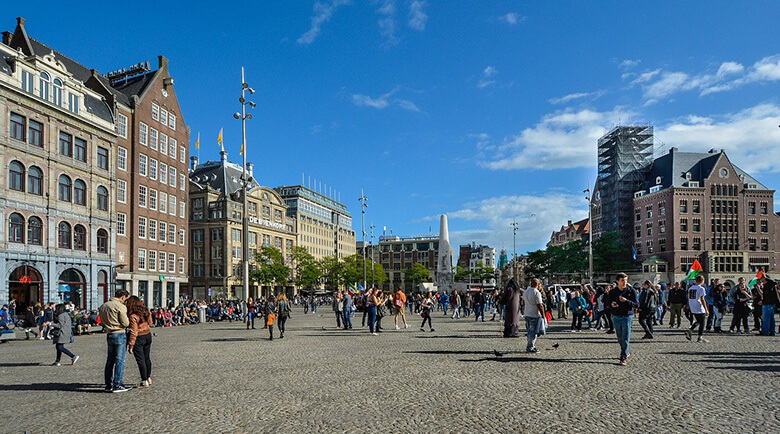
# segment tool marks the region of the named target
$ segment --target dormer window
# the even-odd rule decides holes
[[[686,180],[690,181],[692,178],[692,176],[690,172],[686,172],[685,177]]]
[[[69,93],[68,104],[68,110],[75,114],[79,114],[79,108],[80,100],[79,96],[73,93]]]
[[[40,73],[39,88],[39,97],[47,101],[49,100],[50,86],[50,77],[48,73],[43,71]]]
[[[23,69],[21,71],[21,89],[29,93],[33,93],[33,75],[29,72]]]

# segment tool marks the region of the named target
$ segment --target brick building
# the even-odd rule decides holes
[[[547,244],[547,247],[561,246],[571,241],[580,240],[586,245],[589,243],[589,234],[590,226],[588,218],[575,222],[569,220],[567,224],[561,227],[560,231],[554,231],[551,235],[550,240]]]

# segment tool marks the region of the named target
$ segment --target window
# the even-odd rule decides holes
[[[168,243],[173,244],[175,244],[176,240],[176,225],[174,224],[169,224],[168,227]]]
[[[181,218],[185,218],[185,203],[184,201],[180,201],[179,204],[179,217]]]
[[[641,219],[641,210],[638,208],[636,208],[635,211],[635,219],[636,221],[640,221]]]
[[[68,104],[68,110],[74,113],[75,114],[79,114],[80,97],[73,93],[69,93]]]
[[[98,209],[104,211],[108,211],[108,190],[103,186],[99,186],[97,189],[97,205]]]
[[[193,230],[192,232],[192,236],[193,242],[200,243],[202,243],[204,239],[204,230],[200,229],[198,230]]]
[[[223,232],[222,228],[215,228],[211,229],[211,237],[212,241],[222,241],[223,239]]]
[[[152,106],[152,119],[156,121],[159,121],[159,114],[160,110],[159,106],[155,103],[153,103]]]
[[[28,135],[29,143],[34,146],[43,147],[43,124],[34,120],[30,119],[28,129],[29,134]]]
[[[150,128],[150,148],[154,150],[158,150],[158,132],[155,128]]]
[[[28,219],[28,230],[27,234],[28,240],[28,244],[37,245],[42,245],[42,220],[37,217],[33,216]]]
[[[87,145],[85,140],[80,138],[75,138],[74,143],[74,153],[73,157],[77,160],[84,162],[86,162],[87,158]]]
[[[139,185],[139,193],[138,200],[139,206],[145,208],[147,205],[147,197],[148,191],[147,187],[143,185]]]
[[[700,232],[701,230],[701,219],[697,218],[694,218],[693,221],[693,232]]]
[[[138,268],[142,270],[146,269],[146,249],[139,249],[138,252]]]
[[[761,203],[760,201],[760,212],[761,214],[766,215],[768,212],[768,202],[766,202],[762,201]]]
[[[39,87],[39,95],[41,99],[48,101],[50,94],[50,77],[48,73],[43,71],[40,72]]]
[[[642,234],[641,227],[641,225],[637,225],[636,224],[635,229],[636,238],[641,238]]]
[[[179,229],[178,233],[179,235],[179,244],[183,246],[185,242],[185,233],[184,229]]]
[[[148,127],[147,125],[143,123],[139,123],[139,143],[144,146],[148,146]]]
[[[683,250],[688,250],[688,238],[686,237],[681,237],[680,240],[680,249]]]
[[[749,244],[749,250],[754,251],[757,249],[757,242],[756,238],[749,238],[748,242]]]
[[[168,113],[166,109],[162,108],[160,110],[160,117],[159,121],[165,126],[167,127],[168,115]]]
[[[174,113],[169,113],[168,120],[168,126],[173,130],[177,129],[176,128],[176,115],[172,114]]]
[[[652,206],[653,205],[648,205],[646,206],[647,218],[651,218],[653,217]]]
[[[652,240],[648,240],[646,243],[647,253],[653,253],[653,242]]]
[[[65,175],[60,175],[58,183],[58,197],[60,201],[71,202],[71,193],[72,183],[70,178]]]
[[[184,163],[186,157],[185,148],[184,146],[180,146],[179,149],[179,158],[181,163]]]
[[[127,169],[127,149],[126,149],[122,147],[118,147],[117,160],[117,168],[121,170],[126,171]]]
[[[185,189],[186,182],[186,178],[184,173],[181,173],[179,176],[179,186],[180,190],[184,191]]]
[[[117,235],[122,236],[126,236],[126,214],[122,213],[117,213]]]
[[[12,161],[9,165],[9,189],[19,191],[24,191],[25,170],[23,165],[17,161]]]
[[[73,156],[73,139],[71,135],[60,131],[59,140],[59,154],[64,156],[71,157]]]
[[[139,215],[138,220],[138,237],[141,238],[146,238],[147,236],[147,219],[144,217],[140,217]]]
[[[71,225],[64,221],[59,223],[58,228],[58,248],[65,248],[70,249],[72,241],[71,238],[72,234],[71,233]]]
[[[150,271],[152,271],[156,270],[157,266],[156,260],[157,258],[157,252],[153,250],[149,250],[148,255],[148,262],[147,266]]]
[[[157,175],[158,163],[156,159],[150,157],[149,162],[149,171],[148,175],[150,179],[155,180],[157,180]]]
[[[159,171],[159,180],[162,184],[167,185],[168,179],[168,168],[167,164],[166,164],[161,161],[159,164],[160,164]]]
[[[646,232],[648,237],[653,235],[653,227],[652,223],[647,223],[646,226]]]
[[[757,226],[756,225],[756,220],[749,220],[749,224],[748,222],[749,227],[748,231],[751,233],[755,233],[756,231]]]
[[[179,257],[178,260],[178,271],[180,274],[184,273],[184,259],[183,257]]]
[[[108,253],[108,233],[103,229],[99,229],[97,232],[97,249],[98,253]]]
[[[29,72],[23,69],[22,68],[21,75],[21,88],[25,91],[29,93],[33,93],[34,84],[33,83],[33,75]]]
[[[157,210],[157,190],[153,189],[149,189],[148,206],[149,210]]]
[[[761,250],[764,251],[768,251],[768,239],[766,238],[762,238],[761,241]]]
[[[664,233],[666,232],[666,227],[665,229],[666,223],[666,221],[665,220],[661,220],[660,222],[659,220],[659,232],[663,234]]]
[[[659,216],[664,216],[666,215],[665,208],[665,203],[659,203]]]
[[[31,194],[42,195],[43,172],[39,168],[35,166],[31,166],[28,171],[27,182],[27,192]]]
[[[701,238],[697,237],[694,237],[693,240],[692,245],[692,249],[695,250],[701,250]]]
[[[25,222],[24,218],[21,214],[17,213],[12,213],[9,217],[9,230],[8,241],[14,243],[24,243],[24,228]]]
[[[169,156],[175,161],[177,157],[177,142],[173,137],[169,137]]]
[[[176,214],[176,203],[177,201],[176,196],[170,195],[169,198],[169,206],[168,213],[173,216],[177,215]]]
[[[170,168],[169,166],[169,180],[168,182],[169,186],[176,188],[177,174],[177,169],[171,166]]]
[[[687,207],[688,201],[686,200],[680,200],[680,212],[683,213],[687,213]]]
[[[682,218],[680,221],[680,231],[683,232],[687,232],[688,230],[688,219],[686,218]]]
[[[161,191],[159,193],[159,211],[165,213],[167,213],[167,208],[168,210],[167,203],[168,197],[166,193]]]
[[[754,215],[756,212],[756,203],[754,202],[749,202],[748,204],[749,214]]]
[[[82,180],[78,179],[74,181],[73,196],[73,202],[74,204],[86,206],[86,183]]]
[[[159,262],[159,271],[163,273],[166,269],[167,253],[163,251],[159,251],[161,252],[158,252]]]
[[[86,251],[86,230],[84,226],[80,225],[75,225],[73,230],[74,236],[74,244],[73,246],[74,250]]]
[[[25,141],[25,126],[26,118],[20,115],[15,113],[11,113],[10,118],[10,134],[11,138],[22,141]]]
[[[109,153],[108,149],[102,147],[98,147],[97,152],[97,163],[99,168],[105,170],[109,170]]]
[[[768,221],[766,220],[761,220],[761,224],[760,222],[761,228],[761,233],[768,233]]]
[[[167,227],[167,223],[160,220],[159,225],[159,239],[162,243],[166,242]]]
[[[148,158],[147,156],[143,154],[139,154],[139,175],[143,176],[147,176],[148,174]]]
[[[165,133],[160,133],[159,142],[159,150],[161,154],[166,155],[167,155],[168,151],[168,137]]]
[[[63,105],[62,104],[63,82],[58,78],[53,79],[53,95],[52,101],[55,105],[59,106]]]
[[[701,209],[700,200],[693,200],[692,204],[692,212],[695,213],[700,213],[701,211]]]
[[[117,117],[117,131],[118,135],[124,138],[127,138],[127,121],[128,121],[127,117],[122,114],[118,114]]]
[[[150,240],[157,240],[157,220],[152,219],[148,219],[148,229],[147,238]]]

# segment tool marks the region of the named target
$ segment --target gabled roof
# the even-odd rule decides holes
[[[668,153],[654,160],[646,176],[644,190],[648,190],[652,187],[660,185],[662,190],[672,187],[685,187],[688,180],[685,175],[690,172],[692,181],[696,181],[700,183],[710,177],[721,156],[726,154],[722,151],[706,153],[682,152],[672,147]],[[764,185],[732,163],[736,174],[744,176],[744,183],[756,184],[760,189],[768,189]],[[662,180],[660,184],[656,183],[658,177]]]
[[[242,189],[241,184],[241,177],[243,173],[243,169],[241,165],[235,164],[227,161],[227,152],[221,151],[221,161],[209,161],[199,165],[188,175],[191,181],[203,187],[207,186],[212,189],[218,191],[222,195],[234,195]],[[250,178],[248,188],[249,192],[261,186],[254,178]]]
[[[130,78],[126,80],[115,83],[114,88],[128,97],[136,95],[140,96],[145,91],[149,84],[153,81],[159,70],[151,71],[141,75]]]

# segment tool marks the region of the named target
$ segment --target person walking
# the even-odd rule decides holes
[[[523,292],[519,287],[517,283],[513,277],[507,284],[503,294],[503,301],[506,310],[505,313],[503,331],[503,337],[508,338],[512,338],[519,337],[520,333],[519,328],[520,299],[523,298]]]
[[[581,332],[583,318],[587,311],[587,303],[585,299],[579,292],[575,290],[572,295],[569,305],[570,311],[572,315],[571,332]]]
[[[687,298],[685,289],[680,286],[681,283],[675,282],[673,288],[669,292],[670,313],[669,328],[675,328],[675,318],[677,322],[676,328],[679,329],[681,326],[681,321],[683,306],[686,302]]]
[[[128,352],[133,355],[137,363],[141,379],[140,387],[147,387],[151,385],[151,376],[152,364],[150,356],[150,352],[152,343],[152,335],[151,328],[153,321],[151,313],[146,307],[141,299],[136,296],[130,296],[125,303],[127,310],[130,324],[127,343],[128,347]]]
[[[126,335],[126,328],[130,325],[125,302],[129,297],[129,291],[120,288],[111,299],[99,307],[99,315],[101,323],[107,334],[106,338],[108,347],[107,358],[104,370],[105,392],[121,393],[133,389],[123,385],[124,368],[127,342]]]
[[[33,306],[28,306],[25,316],[24,332],[26,337],[25,340],[30,340],[30,332],[37,338],[38,337],[37,328],[35,320],[35,316],[33,312]]]
[[[56,359],[52,366],[61,366],[61,356],[64,354],[71,358],[71,365],[75,364],[78,360],[79,356],[74,354],[67,349],[65,345],[73,342],[72,325],[72,321],[70,315],[66,310],[65,304],[57,304],[53,313],[54,319],[50,333],[53,337],[52,341],[55,345],[56,351]]]
[[[376,316],[375,331],[380,334],[383,330],[382,323],[382,319],[388,314],[387,308],[388,298],[381,289],[375,289],[374,294],[376,301],[377,312]]]
[[[344,295],[342,302],[343,302],[343,321],[344,329],[348,330],[353,328],[352,323],[352,311],[354,302],[352,297],[350,293],[346,292]]]
[[[373,294],[375,290],[369,289],[366,293],[364,308],[364,316],[367,316],[370,335],[376,336],[377,334],[374,329],[376,318],[377,305],[377,301]]]
[[[341,328],[341,325],[343,316],[342,295],[342,291],[338,291],[334,296],[332,300],[332,308],[336,318],[337,328]]]
[[[273,325],[276,320],[277,312],[277,307],[275,301],[275,297],[272,295],[270,295],[267,300],[264,311],[266,316],[266,324],[269,331],[269,340],[272,341],[273,339]]]
[[[657,308],[658,312],[657,319],[659,325],[663,325],[664,318],[669,309],[668,299],[669,295],[669,291],[668,287],[665,282],[655,286],[659,296],[659,304]]]
[[[611,307],[613,321],[616,333],[621,349],[619,359],[619,365],[626,366],[628,357],[630,356],[630,340],[634,309],[638,307],[637,295],[634,289],[627,285],[627,275],[621,272],[617,274],[616,279],[617,286],[610,291],[608,300]]]
[[[768,336],[777,336],[777,331],[775,317],[775,306],[780,303],[780,295],[778,292],[778,287],[775,281],[771,279],[764,273],[760,279],[762,292],[762,299],[760,303],[762,307],[762,322],[761,335]]]
[[[404,328],[408,328],[408,324],[407,321],[404,307],[406,303],[406,298],[405,294],[399,285],[394,293],[392,299],[393,297],[394,321],[395,329],[399,331],[398,320],[399,315],[401,316]]]
[[[752,299],[747,287],[744,278],[740,278],[738,285],[736,285],[736,291],[734,295],[734,316],[729,331],[731,334],[736,329],[737,333],[749,333],[748,318],[750,314],[751,308],[750,304]]]
[[[250,330],[250,324],[252,329],[255,329],[255,321],[257,306],[254,301],[252,297],[249,297],[247,301],[246,308],[247,313],[246,320],[247,330]]]
[[[447,316],[448,312],[448,308],[450,303],[450,299],[449,296],[446,291],[444,291],[441,296],[439,300],[440,305],[443,311],[443,316]]]
[[[284,292],[278,296],[277,300],[278,308],[278,313],[277,322],[279,330],[279,338],[283,340],[286,329],[286,320],[290,317],[291,309],[291,305]]]
[[[421,307],[421,315],[423,319],[422,323],[420,327],[420,331],[425,331],[424,327],[427,320],[431,332],[434,331],[431,320],[432,312],[435,305],[432,292],[428,292],[427,296],[422,300]]]
[[[713,328],[715,333],[723,333],[722,326],[722,321],[725,314],[727,303],[727,294],[724,284],[718,283],[711,294],[712,304],[712,310],[714,314]]]
[[[642,339],[654,339],[653,318],[656,314],[656,310],[658,297],[653,284],[647,279],[642,286],[642,291],[640,292],[638,301],[639,305],[639,322],[645,333]]]
[[[762,327],[762,321],[763,313],[762,304],[763,294],[761,285],[760,281],[751,288],[752,303],[753,311],[753,331],[757,331],[761,335]]]
[[[452,319],[460,319],[461,315],[460,312],[461,308],[461,297],[457,290],[453,290],[450,298],[452,305]]]
[[[695,278],[695,284],[690,286],[687,291],[688,297],[688,303],[689,309],[694,318],[694,321],[685,333],[686,340],[692,340],[692,331],[698,326],[698,337],[697,342],[705,343],[709,342],[703,336],[703,332],[706,322],[706,316],[708,313],[708,307],[705,299],[706,295],[706,290],[702,285],[704,282],[704,277],[698,274]]]
[[[527,332],[527,341],[526,352],[535,354],[538,350],[535,345],[538,334],[538,327],[540,318],[544,318],[545,312],[542,295],[539,289],[542,286],[538,278],[532,278],[529,287],[523,292],[524,306],[524,315]],[[514,284],[513,278],[509,284]]]

